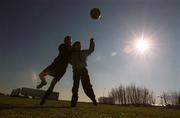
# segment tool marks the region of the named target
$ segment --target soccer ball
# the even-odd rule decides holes
[[[101,13],[99,9],[100,8],[93,8],[92,10],[91,8],[90,15],[93,20],[97,20],[101,17]]]

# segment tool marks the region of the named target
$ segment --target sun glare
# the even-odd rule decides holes
[[[146,53],[149,49],[149,42],[147,40],[143,39],[140,39],[136,41],[135,44],[135,48],[137,52],[142,53]]]
[[[145,57],[149,56],[148,57],[152,55],[153,53],[154,47],[155,49],[154,45],[154,41],[153,43],[152,38],[154,37],[145,35],[142,33],[142,35],[135,35],[133,39],[132,37],[132,40],[129,40],[125,46],[124,45],[123,52],[126,54],[133,54],[137,55],[141,57]]]

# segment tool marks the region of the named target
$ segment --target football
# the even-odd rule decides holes
[[[92,10],[91,8],[90,15],[93,20],[97,20],[100,19],[101,15],[100,9],[98,8],[93,8]]]

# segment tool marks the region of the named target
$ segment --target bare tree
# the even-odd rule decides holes
[[[147,104],[151,105],[155,103],[155,99],[152,91],[151,91],[144,87],[145,88],[140,87],[136,87],[135,83],[130,85],[125,87],[122,85],[121,85],[117,88],[112,88],[110,92],[109,93],[109,99],[110,97],[112,98],[119,104],[131,104],[138,105],[140,104],[145,105],[149,105]]]
[[[180,92],[175,92],[177,91],[173,92],[163,92],[161,96],[162,99],[165,106],[180,106]]]

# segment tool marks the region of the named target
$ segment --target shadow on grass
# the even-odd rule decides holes
[[[72,108],[69,106],[48,106],[34,105],[30,106],[29,104],[29,106],[17,105],[0,105],[0,108],[1,110],[6,109],[40,109],[53,108]]]

